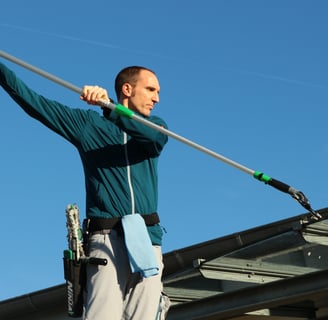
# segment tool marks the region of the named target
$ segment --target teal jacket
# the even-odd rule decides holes
[[[158,181],[157,168],[159,156],[168,139],[165,135],[136,121],[112,112],[107,118],[94,110],[74,109],[53,100],[48,99],[38,94],[32,90],[9,69],[0,62],[0,84],[25,112],[73,144],[78,150],[84,168],[86,195],[86,217],[117,217],[134,213],[149,214],[157,211],[158,199]],[[153,245],[162,245],[162,228],[158,225],[147,227]],[[166,128],[166,124],[160,117],[150,116],[148,120]]]

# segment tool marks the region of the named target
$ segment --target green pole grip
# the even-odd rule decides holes
[[[115,112],[121,115],[126,117],[131,118],[133,117],[134,113],[133,111],[120,104],[117,104],[115,110]]]
[[[254,177],[255,178],[260,181],[267,183],[269,183],[271,179],[272,178],[266,175],[261,172],[257,171],[255,171],[253,175]]]

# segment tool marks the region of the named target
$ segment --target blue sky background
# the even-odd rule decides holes
[[[222,0],[110,1],[106,0],[72,1],[10,0],[0,5],[0,49],[81,87],[85,84],[96,84],[106,87],[114,98],[113,81],[116,73],[125,66],[135,64],[144,65],[157,71],[161,86],[161,101],[152,113],[164,118],[172,131],[198,143],[253,170],[259,170],[304,192],[314,209],[325,208],[328,202],[328,146],[327,137],[328,39],[328,2],[304,0]],[[0,301],[63,283],[62,251],[67,248],[65,208],[68,203],[77,203],[84,218],[84,178],[77,151],[64,140],[25,114],[4,92],[0,89],[0,166],[1,228]],[[159,164],[159,212],[165,230],[163,253],[304,213],[304,209],[288,195],[260,182],[243,172],[170,138]],[[16,65],[1,59],[35,90],[48,97],[78,108],[88,108],[75,93]]]

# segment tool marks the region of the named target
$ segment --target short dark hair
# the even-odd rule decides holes
[[[135,85],[138,79],[138,76],[141,70],[145,70],[150,72],[156,75],[156,73],[152,70],[148,68],[140,66],[130,66],[121,70],[117,75],[115,81],[115,90],[117,98],[117,99],[121,99],[120,98],[122,87],[124,83],[128,83],[132,85],[132,86]]]

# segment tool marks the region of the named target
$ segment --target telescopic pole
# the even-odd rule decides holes
[[[307,210],[311,213],[313,218],[317,220],[322,217],[318,212],[314,211],[305,195],[300,191],[278,180],[272,178],[259,171],[255,171],[217,153],[194,142],[184,137],[162,127],[153,123],[146,119],[136,114],[131,110],[120,104],[116,104],[111,101],[101,101],[101,106],[108,108],[125,117],[132,119],[158,131],[183,143],[200,151],[232,166],[252,176],[256,179],[265,183],[283,192],[288,193],[296,200]],[[0,56],[31,71],[44,77],[79,94],[82,94],[82,89],[39,68],[13,56],[3,51],[0,51]]]

